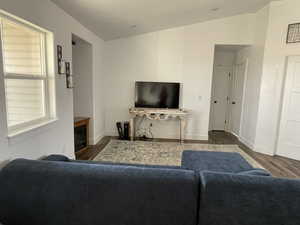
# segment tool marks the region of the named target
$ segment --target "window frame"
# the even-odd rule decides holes
[[[8,130],[8,136],[15,134],[21,133],[30,129],[47,123],[53,121],[57,120],[56,116],[51,115],[51,100],[49,82],[50,77],[49,74],[49,68],[48,49],[47,31],[38,28],[34,25],[26,22],[4,14],[0,12],[0,55],[2,64],[0,68],[2,68],[3,76],[3,80],[0,81],[3,82],[5,102],[6,122]],[[23,26],[29,29],[39,33],[41,36],[41,48],[40,55],[42,63],[41,64],[41,75],[27,75],[15,73],[7,73],[5,70],[5,61],[3,52],[3,40],[2,36],[3,32],[3,20],[7,20],[18,25]],[[23,80],[35,80],[42,81],[43,85],[43,106],[44,116],[39,118],[24,122],[14,125],[8,126],[8,114],[7,99],[6,92],[5,81],[10,79]],[[55,84],[53,92],[55,96]],[[56,106],[54,106],[54,111],[56,111]],[[52,98],[56,98],[53,95]]]

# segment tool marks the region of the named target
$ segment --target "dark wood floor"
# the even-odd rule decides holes
[[[224,132],[209,132],[209,141],[185,141],[188,143],[198,143],[221,144],[237,144],[243,150],[263,166],[269,171],[276,177],[295,178],[300,178],[300,161],[293,160],[278,156],[270,156],[255,152],[250,149],[246,146],[241,143],[236,137],[228,133]],[[91,160],[95,158],[99,152],[101,152],[111,139],[115,139],[115,137],[110,137],[106,136],[98,144],[94,146],[90,146],[89,150],[84,153],[77,158],[83,160]],[[166,141],[173,142],[178,140],[155,139],[155,141]]]

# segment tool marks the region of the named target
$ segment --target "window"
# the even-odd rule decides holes
[[[1,36],[3,64],[6,103],[7,121],[9,132],[14,132],[50,120],[52,116],[50,107],[54,105],[52,104],[50,94],[54,92],[48,88],[54,88],[53,81],[51,85],[47,67],[47,59],[46,42],[47,40],[45,32],[34,27],[14,20],[0,17],[0,23],[1,27],[0,32]]]

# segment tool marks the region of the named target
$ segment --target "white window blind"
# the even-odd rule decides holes
[[[46,56],[45,43],[45,33],[27,25],[6,19],[0,17],[1,27],[1,35],[2,47],[3,63],[5,86],[7,118],[8,127],[11,128],[21,126],[47,118],[48,114],[49,114],[47,106],[48,102],[47,89]]]

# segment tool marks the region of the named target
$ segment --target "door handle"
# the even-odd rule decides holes
[[[231,103],[234,105],[237,103],[234,101]]]
[[[217,101],[214,101],[215,104],[217,104]]]

